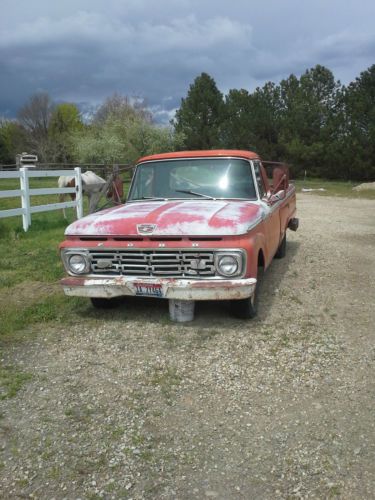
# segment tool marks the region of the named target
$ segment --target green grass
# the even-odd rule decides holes
[[[58,322],[62,324],[69,325],[82,312],[88,307],[85,299],[65,297],[62,292],[44,296],[41,300],[34,302],[32,298],[24,305],[11,305],[0,310],[0,322],[1,326],[0,335],[0,347],[13,342],[28,338],[33,334],[37,334],[43,325],[53,322]]]
[[[31,189],[36,188],[57,188],[57,178],[50,178],[33,178],[29,179],[29,186]],[[37,205],[58,202],[58,195],[39,195],[31,197],[31,205]],[[21,201],[20,197],[14,197],[10,198],[0,198],[0,210],[2,210],[21,207]],[[13,190],[20,189],[20,183],[19,179],[0,179],[0,190]]]
[[[65,227],[75,219],[75,209],[67,209],[68,220],[64,219],[61,210],[53,211],[32,215],[32,224],[28,231],[23,232],[21,216],[0,219],[0,345],[30,337],[34,333],[40,331],[40,326],[52,322],[69,322],[73,318],[87,310],[88,301],[84,299],[65,297],[57,284],[65,273],[59,255],[58,246],[64,239]],[[30,179],[30,187],[56,187],[56,178]],[[19,198],[0,198],[0,210],[19,207],[20,203]],[[20,186],[18,179],[0,179],[0,190],[16,189]],[[33,204],[55,203],[58,199],[55,195],[32,197]]]
[[[46,323],[67,315],[72,306],[62,293],[58,294],[52,287],[64,274],[63,267],[59,257],[58,248],[59,243],[64,239],[64,232],[68,222],[64,220],[61,211],[54,211],[41,214],[35,214],[32,218],[32,224],[28,232],[23,232],[21,217],[12,217],[0,220],[0,343],[21,339],[21,331],[29,330],[34,325]],[[2,199],[1,209],[10,208],[17,199]],[[0,189],[11,189],[10,183],[18,180],[0,180]],[[46,196],[42,203],[56,201],[56,196]],[[69,213],[70,221],[73,221],[73,214]]]
[[[67,209],[68,220],[64,219],[61,210],[53,211],[32,215],[32,222],[28,232],[23,232],[21,216],[0,219],[0,346],[24,339],[38,333],[45,324],[52,323],[69,324],[87,311],[90,306],[87,299],[65,297],[58,284],[64,273],[58,250],[59,243],[64,240],[64,232],[67,225],[75,220],[75,209]],[[56,178],[30,179],[30,187],[56,187]],[[19,207],[20,203],[19,198],[0,198],[0,210]],[[20,186],[18,179],[0,179],[0,190],[16,189]],[[32,197],[33,204],[55,203],[58,199],[56,195]],[[87,214],[87,200],[84,210]],[[91,316],[95,319],[95,310]]]
[[[167,403],[170,404],[172,396],[175,390],[180,384],[182,379],[180,375],[177,373],[177,369],[174,367],[169,366],[161,368],[162,367],[155,368],[150,378],[150,385],[159,387],[161,393],[164,397]]]
[[[295,181],[297,192],[300,192],[302,188],[308,188],[317,189],[322,188],[326,191],[315,191],[312,193],[324,196],[336,196],[349,198],[368,199],[375,199],[375,190],[368,190],[359,192],[353,191],[353,187],[357,186],[361,182],[341,181],[330,181],[322,179],[307,179],[305,180],[299,180]]]
[[[23,230],[21,216],[11,217],[0,220],[0,288],[13,286],[24,281],[40,281],[51,282],[56,281],[63,275],[63,270],[58,253],[58,245],[64,238],[64,232],[67,225],[75,220],[75,209],[67,209],[68,220],[64,219],[61,209],[44,213],[33,214],[30,228],[25,234]],[[56,178],[31,178],[29,187],[56,187]],[[58,200],[56,194],[31,197],[33,205],[56,203]],[[0,202],[0,210],[20,207],[20,198],[2,198]],[[16,189],[20,186],[18,179],[0,179],[0,190]],[[85,196],[84,212],[87,213],[87,200]],[[125,191],[129,185],[125,183]],[[103,198],[100,203],[106,203]]]
[[[0,401],[9,398],[14,397],[21,388],[25,382],[31,379],[31,375],[27,373],[22,372],[11,366],[7,366],[3,367],[0,367]]]
[[[81,423],[89,423],[91,420],[92,416],[94,412],[93,410],[87,407],[83,406],[79,405],[81,406],[72,407],[65,410],[65,416],[69,418],[72,422]]]
[[[19,283],[31,280],[35,281],[52,282],[60,278],[63,270],[58,253],[58,245],[64,238],[64,231],[67,223],[60,214],[51,211],[51,213],[35,216],[31,228],[25,233],[16,217],[0,220],[0,289],[4,287],[11,287]]]

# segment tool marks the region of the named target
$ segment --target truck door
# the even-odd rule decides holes
[[[265,183],[261,171],[261,162],[257,160],[253,162],[254,166],[254,170],[260,198],[264,214],[264,219],[266,242],[266,254],[267,266],[276,252],[280,242],[280,232],[281,228],[279,208],[277,205],[271,206],[268,201],[268,195]]]

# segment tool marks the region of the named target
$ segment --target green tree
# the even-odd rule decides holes
[[[225,98],[225,116],[222,127],[222,135],[224,146],[232,149],[252,149],[255,142],[255,136],[253,128],[252,110],[252,101],[251,96],[247,90],[243,89],[231,89]]]
[[[225,146],[229,148],[249,149],[261,152],[263,157],[273,159],[278,158],[280,154],[278,140],[280,117],[280,88],[271,82],[267,82],[262,88],[258,88],[251,94],[247,91],[243,89],[239,90],[231,89],[225,99],[225,120],[222,129],[222,133]]]
[[[93,118],[93,124],[104,124],[109,117],[115,118],[119,120],[140,119],[151,124],[153,121],[151,112],[147,108],[145,101],[143,99],[135,98],[131,99],[127,96],[125,96],[115,93],[113,95],[105,99],[105,100],[96,111]]]
[[[81,119],[80,113],[76,105],[71,103],[63,103],[55,106],[52,112],[48,128],[49,158],[50,161],[67,163],[72,161],[74,156],[73,149],[73,137],[76,132],[82,130],[84,126]]]
[[[0,130],[0,164],[6,164],[11,162],[10,158],[9,160],[9,155]]]
[[[11,140],[10,127],[10,123],[4,120],[0,120],[0,164],[8,164],[15,163],[15,159],[12,155],[11,150]]]
[[[109,113],[103,121],[96,121],[76,134],[74,139],[75,157],[79,162],[116,163],[134,163],[140,156],[166,151],[171,151],[182,148],[182,136],[168,127],[161,127],[153,124],[141,114],[131,112],[122,113],[120,117],[116,114]]]
[[[201,73],[190,86],[187,97],[182,99],[180,108],[177,111],[173,124],[177,133],[185,135],[184,143],[185,149],[210,149],[221,146],[222,142],[221,132],[224,115],[224,105],[223,96],[216,86],[215,80],[206,73]]]
[[[257,88],[251,96],[252,106],[252,124],[254,136],[254,142],[256,150],[262,153],[262,157],[270,159],[278,159],[282,153],[282,149],[279,143],[279,132],[281,120],[281,110],[280,87],[271,82],[267,82],[263,87]]]
[[[280,83],[281,95],[282,115],[280,142],[285,151],[286,158],[301,170],[306,168],[310,174],[324,177],[330,177],[336,168],[337,159],[334,153],[338,150],[335,146],[340,140],[341,128],[339,122],[342,117],[338,106],[341,89],[340,82],[336,82],[331,71],[321,65],[317,65],[303,74],[299,80],[293,75]]]
[[[27,140],[25,131],[16,121],[4,120],[0,120],[0,164],[14,164],[15,160],[16,154],[24,151],[26,147]]]
[[[348,161],[348,166],[350,178],[369,180],[375,180],[375,65],[373,65],[361,74],[347,88],[344,98],[346,121],[346,129],[345,142],[343,145],[343,152]]]

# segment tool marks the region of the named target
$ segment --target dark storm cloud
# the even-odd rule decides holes
[[[86,106],[94,106],[115,92],[144,98],[162,122],[168,121],[195,77],[203,71],[213,76],[222,92],[242,87],[250,90],[268,80],[278,81],[293,72],[298,74],[318,63],[327,65],[337,77],[347,82],[374,62],[375,37],[369,17],[375,10],[371,2],[363,2],[362,15],[355,8],[341,8],[339,2],[298,2],[294,0],[283,2],[272,0],[266,3],[258,1],[216,2],[212,0],[161,0],[157,3],[150,0],[110,0],[103,2],[96,0],[68,0],[58,5],[53,5],[45,0],[34,0],[32,6],[24,0],[17,2],[3,0],[3,16],[0,20],[0,115],[12,116],[31,94],[41,90],[49,92],[53,99],[79,102]]]

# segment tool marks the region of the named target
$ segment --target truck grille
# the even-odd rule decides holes
[[[119,250],[90,250],[89,253],[91,264],[91,274],[105,276],[123,275],[128,276],[140,276],[203,277],[215,276],[214,251],[205,251],[201,252],[184,250],[125,250],[121,249]]]

